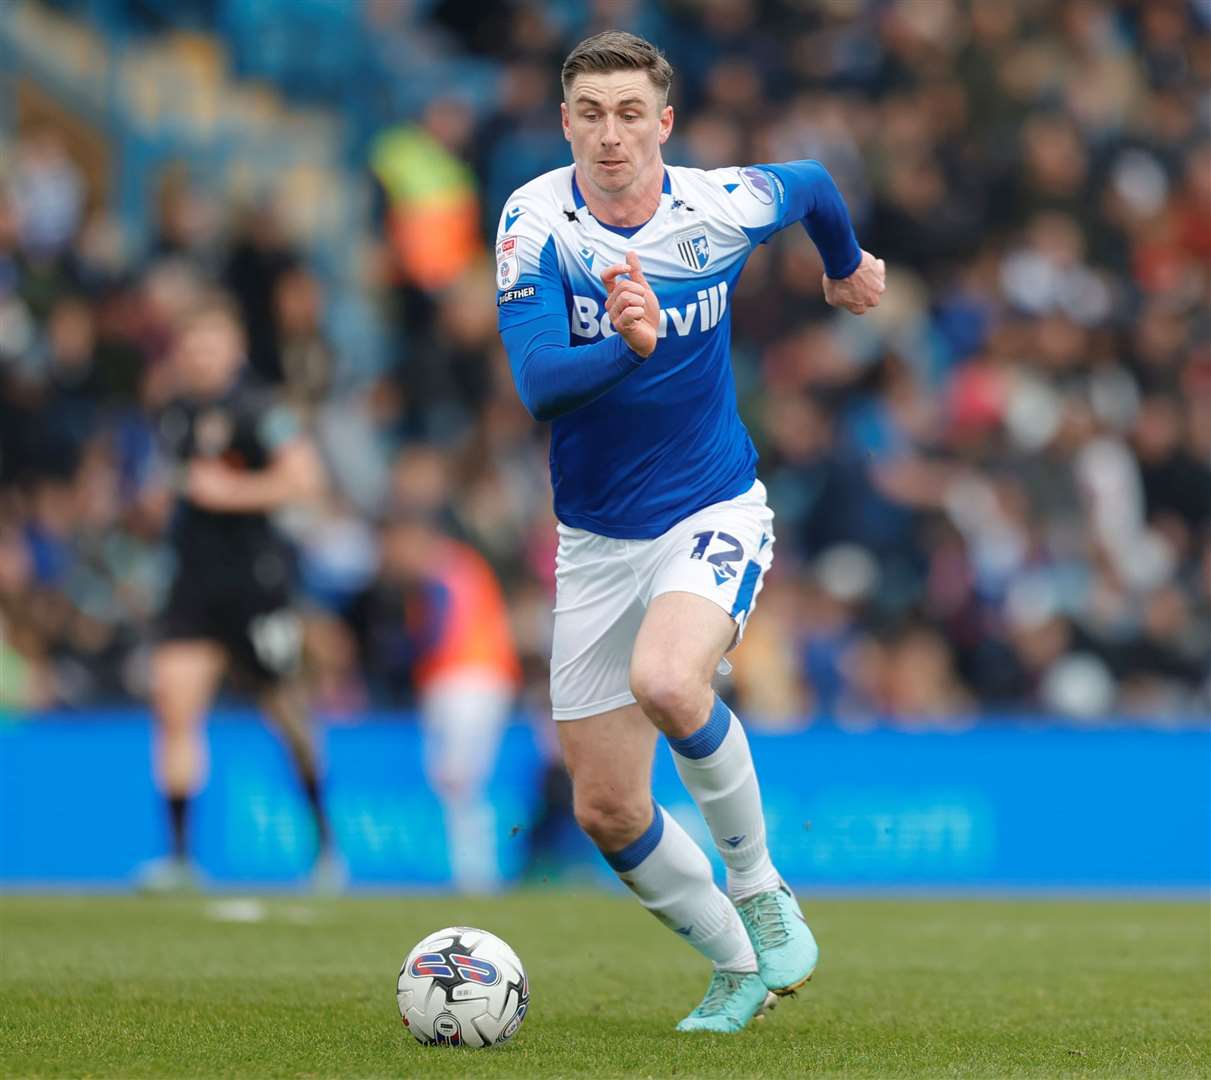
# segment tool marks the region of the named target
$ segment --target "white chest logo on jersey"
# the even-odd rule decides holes
[[[705,230],[700,229],[685,233],[676,238],[676,247],[679,257],[684,265],[691,270],[700,271],[706,268],[710,261],[710,245]]]
[[[497,257],[497,280],[499,289],[506,290],[516,283],[520,275],[520,267],[518,255],[518,238],[514,236],[502,239],[497,245],[496,253]]]
[[[695,332],[708,332],[720,322],[726,311],[728,286],[725,280],[697,292],[697,300],[682,307],[661,308],[657,330],[659,339],[668,336],[671,327],[675,336],[684,337]],[[572,298],[571,330],[574,335],[584,338],[611,337],[616,333],[607,311],[603,312],[599,300],[575,294]]]

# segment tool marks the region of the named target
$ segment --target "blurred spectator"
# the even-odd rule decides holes
[[[382,560],[377,580],[357,606],[356,616],[368,668],[392,690],[410,695],[419,708],[425,741],[424,768],[430,787],[442,800],[454,881],[462,891],[489,892],[499,887],[499,867],[494,841],[497,832],[494,811],[485,791],[520,682],[520,667],[499,582],[484,559],[470,547],[442,534],[434,519],[434,511],[405,503],[392,509],[382,531]]]
[[[454,283],[483,251],[476,177],[467,163],[474,120],[470,107],[455,97],[437,97],[427,105],[418,123],[404,123],[379,134],[371,150],[371,168],[386,200],[386,226],[397,278],[404,291],[406,325],[412,325],[415,306],[422,305],[424,299]]]

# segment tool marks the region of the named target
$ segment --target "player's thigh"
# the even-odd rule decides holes
[[[649,605],[634,645],[630,675],[632,690],[640,704],[645,706],[656,722],[667,713],[676,715],[705,703],[699,699],[710,695],[709,686],[721,659],[730,647],[736,631],[735,623],[728,613],[710,600],[689,592],[671,591],[660,594]]]
[[[559,723],[557,727],[565,764],[572,779],[574,808],[577,819],[593,839],[608,850],[617,850],[640,835],[651,822],[651,774],[657,732],[638,705],[627,705],[595,716]]]
[[[560,722],[576,721],[634,704],[628,674],[631,649],[644,613],[639,583],[629,560],[627,543],[561,526],[556,565],[556,595],[551,666],[551,696],[553,717]]]
[[[213,698],[225,669],[227,658],[223,647],[215,641],[200,638],[163,640],[154,647],[151,660],[151,700],[154,713],[162,725],[174,730],[200,723]]]

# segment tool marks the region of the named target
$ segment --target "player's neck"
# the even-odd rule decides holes
[[[650,175],[621,192],[609,193],[600,191],[586,177],[580,167],[576,165],[576,177],[581,196],[593,217],[603,224],[626,228],[641,226],[654,215],[660,204],[664,180],[664,164],[659,160]]]

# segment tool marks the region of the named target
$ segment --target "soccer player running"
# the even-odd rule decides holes
[[[772,560],[773,516],[755,471],[756,452],[738,415],[729,352],[729,299],[749,252],[779,230],[801,222],[823,257],[825,300],[857,314],[877,305],[884,288],[884,264],[858,247],[845,205],[826,169],[810,161],[704,171],[664,165],[660,149],[672,131],[671,67],[654,45],[627,32],[607,32],[581,42],[563,63],[562,125],[575,164],[542,175],[516,191],[505,204],[497,240],[499,326],[520,396],[535,418],[553,423],[550,457],[559,537],[551,694],[580,824],[643,905],[715,964],[706,996],[677,1029],[731,1032],[807,981],[816,966],[818,948],[796,902],[770,859],[756,774],[742,725],[711,688],[712,676],[738,642]],[[650,798],[651,766],[658,732],[668,739],[680,777],[702,812],[727,870],[727,896],[715,886],[708,859],[681,827]]]
[[[186,316],[174,344],[172,372],[180,394],[159,416],[158,433],[165,454],[176,471],[178,496],[170,536],[178,565],[165,607],[158,618],[151,667],[151,700],[157,723],[156,774],[167,805],[173,851],[144,870],[142,885],[154,891],[168,891],[196,885],[196,875],[188,858],[187,811],[205,776],[205,758],[199,730],[229,663],[252,681],[260,707],[283,735],[314,818],[319,845],[312,883],[328,892],[344,885],[344,868],[332,845],[331,831],[322,803],[316,758],[309,730],[307,706],[299,675],[301,624],[291,604],[293,554],[269,518],[274,511],[317,495],[325,482],[318,456],[292,411],[241,375],[245,358],[243,330],[233,308],[220,296],[209,296]]]

